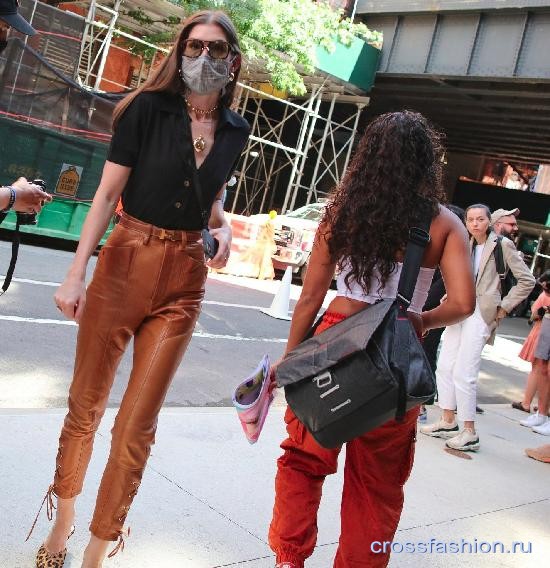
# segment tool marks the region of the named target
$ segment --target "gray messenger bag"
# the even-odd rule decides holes
[[[290,352],[275,369],[277,385],[284,387],[287,401],[293,412],[322,447],[334,448],[382,425],[391,419],[402,420],[406,411],[430,399],[435,394],[435,378],[415,330],[406,312],[410,305],[425,248],[429,241],[430,220],[411,229],[399,283],[397,299],[384,299],[343,320],[317,335],[313,336],[314,327],[307,339]]]

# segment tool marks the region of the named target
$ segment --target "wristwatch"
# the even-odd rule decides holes
[[[5,209],[1,210],[0,209],[0,213],[6,213],[11,210],[15,202],[16,198],[16,191],[14,187],[12,186],[5,186],[4,189],[9,189],[10,191],[10,196],[7,207]]]

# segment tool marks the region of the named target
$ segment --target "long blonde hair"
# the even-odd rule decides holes
[[[215,24],[223,29],[235,60],[233,71],[233,78],[225,88],[220,103],[224,106],[228,107],[232,104],[234,92],[240,71],[241,59],[241,52],[235,27],[228,15],[222,11],[212,11],[206,10],[194,13],[186,19],[173,47],[165,58],[142,85],[119,102],[113,112],[113,128],[115,127],[119,119],[134,99],[142,92],[157,92],[161,91],[173,93],[182,93],[185,88],[185,84],[180,74],[180,65],[182,54],[182,43],[188,38],[193,27],[199,24]]]

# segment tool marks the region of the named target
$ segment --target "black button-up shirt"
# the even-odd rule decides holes
[[[195,163],[194,150],[190,134],[189,119],[182,96],[164,92],[142,92],[132,102],[120,118],[115,128],[107,159],[112,162],[133,168],[122,194],[123,210],[135,218],[165,229],[200,230],[203,226],[200,209],[193,183],[195,169],[198,175],[203,207],[209,212],[217,194],[231,176],[248,139],[250,128],[246,120],[236,113],[226,108],[221,109],[213,146],[198,170]]]

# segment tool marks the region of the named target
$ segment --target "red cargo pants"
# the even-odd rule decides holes
[[[417,407],[407,413],[403,422],[391,421],[376,429],[347,443],[341,511],[341,534],[333,568],[379,568],[387,566],[390,552],[383,552],[379,543],[392,540],[398,525],[403,505],[403,486],[410,474],[413,464],[418,411]],[[288,437],[281,445],[285,453],[277,460],[278,470],[275,483],[276,494],[272,521],[269,532],[269,543],[276,556],[276,562],[292,562],[299,568],[303,568],[305,559],[313,553],[317,536],[317,514],[325,477],[336,472],[338,456],[342,448],[328,449],[321,447],[288,407],[285,415]],[[344,318],[340,314],[326,313],[316,333],[320,332]]]

